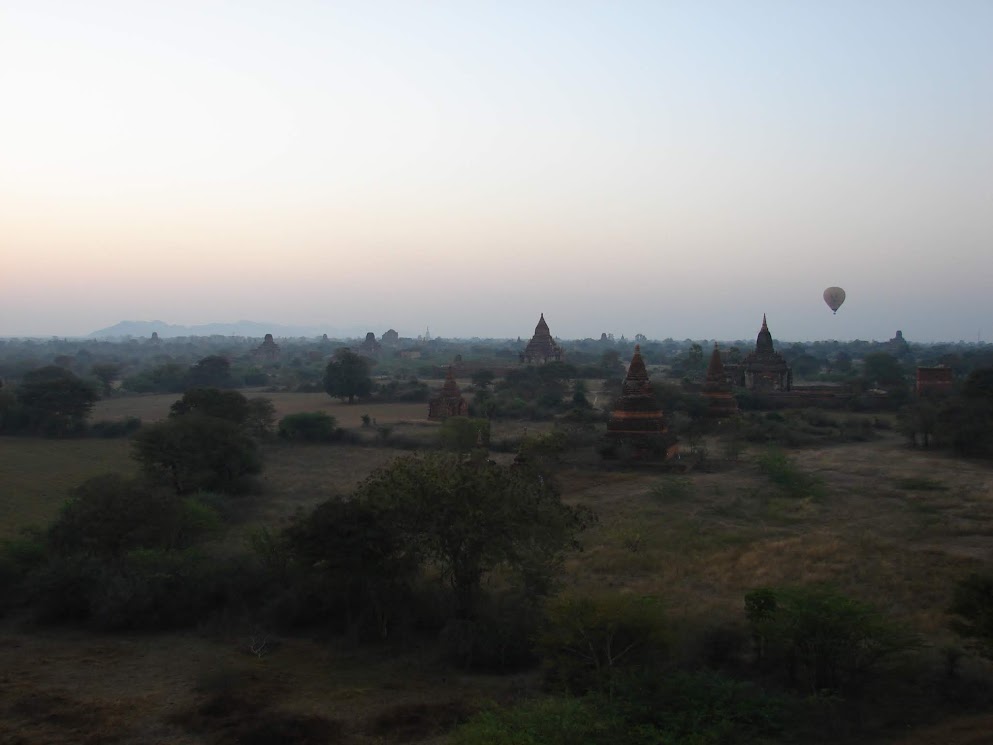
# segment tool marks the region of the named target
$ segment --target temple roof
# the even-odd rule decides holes
[[[705,382],[702,389],[706,393],[712,393],[730,391],[731,385],[723,364],[719,347],[715,342],[713,351],[707,369]]]
[[[640,350],[640,345],[636,345],[622,389],[622,395],[616,400],[607,430],[613,432],[650,433],[661,433],[665,431],[663,414],[655,396]]]
[[[757,337],[755,350],[746,356],[743,363],[746,370],[762,370],[785,371],[789,368],[785,358],[774,350],[772,338],[767,323],[765,314],[763,314],[763,322]]]
[[[538,323],[535,328],[535,332],[522,354],[522,360],[538,360],[559,359],[562,353],[561,349],[551,336],[549,328],[542,313]]]
[[[773,341],[767,323],[766,315],[763,313],[763,318],[762,325],[757,337],[756,346],[756,353],[763,354],[769,354],[774,353]]]
[[[449,366],[447,372],[444,384],[440,392],[439,396],[443,398],[457,398],[462,397],[454,376],[454,371],[452,366]]]
[[[545,335],[550,335],[550,331],[548,326],[544,318],[543,313],[541,312],[539,321],[535,328],[534,336]]]

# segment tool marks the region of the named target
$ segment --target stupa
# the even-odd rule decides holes
[[[779,354],[775,352],[771,335],[769,331],[765,314],[763,314],[762,325],[757,337],[755,351],[746,356],[743,362],[744,378],[745,387],[751,390],[760,391],[789,391],[792,386],[792,373],[785,359]]]
[[[267,333],[261,345],[253,351],[253,355],[256,360],[265,363],[272,363],[277,362],[280,358],[281,352],[278,344],[275,343],[271,333]]]
[[[448,369],[445,382],[439,394],[429,401],[429,407],[428,418],[432,420],[443,420],[452,416],[468,416],[468,404],[462,396],[454,376],[454,371],[451,365]]]
[[[733,396],[731,382],[724,368],[719,348],[715,343],[702,389],[702,393],[708,404],[707,416],[717,419],[722,419],[737,416],[739,412],[736,400]]]
[[[358,353],[365,356],[373,357],[378,355],[381,349],[381,345],[376,339],[374,332],[367,332],[365,339],[358,347]]]
[[[561,361],[563,354],[562,350],[552,337],[542,312],[533,336],[519,356],[521,363],[537,363],[542,364],[552,361]]]
[[[630,443],[640,457],[649,454],[661,457],[670,457],[677,452],[676,439],[666,429],[663,413],[654,393],[640,350],[640,345],[636,345],[622,388],[622,394],[616,402],[607,427],[608,439]]]

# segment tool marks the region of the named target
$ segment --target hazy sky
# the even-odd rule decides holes
[[[542,311],[557,336],[753,337],[766,311],[774,336],[784,339],[887,339],[899,327],[910,341],[993,338],[993,2],[881,0],[687,2],[296,1],[0,0],[0,335],[75,335],[128,319],[189,324],[240,319],[418,333],[446,336],[528,336]],[[828,284],[845,287],[849,298],[836,317],[822,304],[821,292]]]

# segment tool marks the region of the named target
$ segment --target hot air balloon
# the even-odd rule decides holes
[[[832,311],[836,313],[839,307],[844,303],[846,296],[844,289],[837,287],[829,287],[823,291],[823,298],[825,302]]]

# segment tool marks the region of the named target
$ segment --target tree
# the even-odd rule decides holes
[[[871,383],[886,387],[905,387],[904,371],[900,363],[894,356],[884,352],[877,352],[865,355],[863,373],[865,379]]]
[[[57,553],[66,555],[81,554],[112,558],[122,557],[129,550],[142,548],[175,549],[191,545],[203,535],[218,529],[217,514],[209,508],[190,499],[182,499],[167,490],[138,481],[126,479],[115,473],[89,479],[74,490],[47,534],[49,546]]]
[[[346,400],[351,404],[355,402],[356,397],[362,398],[368,396],[372,390],[372,385],[369,362],[363,357],[346,349],[340,349],[335,354],[334,358],[328,363],[323,380],[325,389],[330,396]]]
[[[495,378],[493,371],[486,369],[481,369],[473,372],[471,376],[472,383],[478,390],[485,391],[492,383]]]
[[[186,376],[186,387],[191,388],[201,387],[206,388],[232,388],[234,383],[231,373],[230,363],[225,357],[218,355],[209,355],[196,362],[189,370]]]
[[[97,393],[93,386],[79,378],[70,371],[58,366],[48,366],[26,373],[17,389],[17,400],[24,409],[29,428],[49,435],[60,436],[80,431],[85,427],[85,422],[98,398]]]
[[[234,493],[245,490],[246,478],[261,471],[261,457],[257,443],[234,422],[199,414],[187,414],[162,421],[143,428],[134,438],[134,456],[140,463],[144,472],[154,481],[170,485],[180,495],[202,490],[212,490]]]
[[[180,400],[175,402],[170,408],[170,417],[174,417],[192,414],[214,417],[232,422],[240,426],[246,422],[249,412],[249,406],[247,398],[238,391],[224,390],[216,388],[195,388],[187,391]]]
[[[245,423],[246,430],[253,436],[260,439],[268,437],[272,434],[276,421],[276,412],[275,407],[271,399],[264,397],[254,397],[248,400],[248,411]]]
[[[470,620],[475,616],[483,577],[502,566],[518,576],[528,592],[540,594],[547,589],[551,571],[560,561],[565,550],[574,546],[578,532],[588,525],[592,516],[587,510],[563,504],[550,479],[526,467],[498,465],[490,462],[440,454],[421,457],[400,457],[385,469],[376,472],[358,487],[353,498],[373,506],[397,521],[409,550],[434,567],[452,591],[456,618]]]
[[[102,392],[105,397],[109,395],[112,391],[112,385],[119,375],[121,370],[121,365],[114,363],[101,363],[95,364],[91,367],[91,374],[100,381],[102,388]]]

